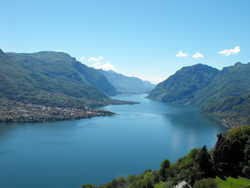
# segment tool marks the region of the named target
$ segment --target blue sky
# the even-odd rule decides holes
[[[165,0],[121,0],[117,1],[107,0],[16,0],[0,0],[0,48],[5,52],[21,52],[28,53],[42,51],[64,51],[88,66],[103,67],[130,76],[136,76],[154,83],[161,81],[174,73],[182,67],[202,63],[221,69],[226,66],[230,66],[238,62],[246,63],[250,62],[250,0],[192,0],[188,1],[180,0],[171,1]]]

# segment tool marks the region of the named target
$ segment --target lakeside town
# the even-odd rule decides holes
[[[113,116],[117,114],[110,112],[106,110],[98,109],[92,109],[85,107],[85,109],[68,108],[54,107],[49,107],[41,105],[30,104],[26,104],[21,102],[16,101],[7,99],[0,99],[0,122],[40,122],[55,121],[68,120],[85,118],[89,118],[97,116]]]

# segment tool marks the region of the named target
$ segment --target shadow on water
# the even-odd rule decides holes
[[[222,124],[220,119],[219,118],[215,118],[205,114],[200,113],[200,109],[193,106],[189,106],[180,104],[167,104],[173,109],[171,113],[169,113],[165,114],[165,117],[171,121],[173,125],[182,127],[183,128],[194,128],[196,129],[200,127],[207,128],[211,128],[211,126],[216,127],[219,131],[223,132],[229,129],[225,127]]]
[[[28,123],[18,122],[0,122],[0,136],[4,135],[6,133],[12,129],[21,125],[24,125]]]

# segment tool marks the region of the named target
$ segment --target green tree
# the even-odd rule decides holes
[[[231,145],[231,161],[233,165],[234,168],[238,168],[240,162],[243,162],[244,158],[244,152],[242,148],[242,146],[239,140],[235,139],[235,141],[234,139]]]
[[[97,188],[97,186],[90,184],[85,184],[81,187],[84,188]]]
[[[127,177],[127,181],[128,187],[132,188],[136,187],[136,183],[138,179],[139,178],[135,175],[131,175]]]
[[[122,187],[126,187],[127,183],[127,180],[123,177],[118,177],[120,178],[116,178],[112,180],[111,185],[112,188]]]
[[[160,178],[159,171],[158,170],[154,170],[155,171],[152,171],[153,176],[154,174],[154,180],[155,184],[159,182],[160,182]]]
[[[201,171],[205,173],[204,175],[207,176],[211,175],[213,172],[213,166],[211,162],[211,157],[209,153],[208,154],[206,146],[205,144],[201,150],[200,150],[196,156],[195,162],[198,163],[201,170]]]
[[[245,147],[244,151],[245,163],[246,164],[249,166],[250,166],[250,163],[248,162],[250,159],[250,139],[249,139],[246,144]]]
[[[228,142],[223,138],[225,137],[221,137],[220,140],[217,141],[216,146],[214,150],[213,155],[214,167],[217,172],[219,172],[228,168],[228,163],[230,155]]]
[[[117,180],[118,179],[113,179],[111,182],[111,188],[117,188],[119,184]]]
[[[154,187],[154,177],[152,173],[147,173],[144,177],[144,178],[142,182],[142,187],[145,188],[149,188]]]
[[[161,166],[160,164],[159,174],[162,180],[165,181],[167,177],[166,176],[166,171],[170,166],[170,161],[168,159],[164,159],[166,160],[162,161]]]
[[[221,165],[222,163],[221,167],[223,170],[227,170],[229,169],[231,165],[231,160],[233,159],[231,159],[229,146],[227,144],[223,145],[223,146],[221,150],[222,151],[221,156]]]
[[[197,154],[198,154],[199,150],[196,148],[195,148],[191,150],[187,156],[187,158],[195,160],[193,159],[195,159]]]
[[[228,139],[232,141],[239,138],[241,133],[241,128],[239,127],[235,127],[237,128],[230,129],[228,132]]]

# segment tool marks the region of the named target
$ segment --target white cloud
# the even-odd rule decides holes
[[[196,59],[201,58],[205,57],[201,54],[202,53],[197,52],[192,56],[192,57]]]
[[[180,52],[177,54],[176,53],[176,57],[184,57],[188,56],[187,52],[185,55],[182,51],[178,51]]]
[[[228,56],[232,54],[236,54],[240,52],[240,48],[241,47],[237,46],[233,49],[228,49],[230,50],[226,49],[224,50],[219,52],[219,54],[225,54],[225,56]]]
[[[55,52],[62,52],[64,50],[57,49],[59,50],[55,50]]]
[[[79,60],[82,61],[86,58],[84,57],[83,57]]]
[[[100,56],[99,58],[91,57],[87,60],[91,62],[92,61],[100,61],[104,59],[104,58]]]
[[[219,52],[219,54],[227,54],[228,50],[229,49],[225,49],[225,50]]]
[[[107,63],[102,65],[102,63],[100,62],[94,63],[93,66],[95,69],[102,69],[106,71],[111,70],[115,70],[115,66],[110,63],[112,62],[108,61]]]

